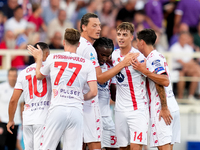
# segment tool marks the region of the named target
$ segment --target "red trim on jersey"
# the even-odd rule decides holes
[[[148,79],[146,79],[146,83],[147,91],[149,98],[149,112],[152,112],[150,111],[151,107],[150,109],[151,103],[151,94],[150,87]],[[150,115],[151,117],[151,113],[149,113]]]
[[[96,80],[89,80],[91,81],[86,81],[89,82],[98,81]]]
[[[125,67],[126,73],[128,78],[128,82],[130,90],[132,100],[134,109],[135,110],[139,109],[137,108],[137,104],[134,91],[132,79],[131,73],[129,69],[127,68],[129,67]]]
[[[101,66],[99,66],[94,67],[97,68]]]
[[[22,90],[23,92],[23,89],[14,88],[14,90]]]

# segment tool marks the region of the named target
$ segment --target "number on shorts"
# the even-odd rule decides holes
[[[69,63],[68,68],[73,69],[71,68],[76,68],[73,74],[67,84],[69,86],[71,86],[76,78],[82,67],[83,66],[79,64]],[[54,85],[58,85],[60,79],[64,71],[67,66],[68,63],[66,62],[55,62],[54,67],[56,67],[61,66],[60,70],[55,80]]]
[[[43,97],[47,92],[47,85],[46,78],[43,79],[42,82],[43,91],[42,92],[38,92],[37,85],[37,80],[35,75],[32,80],[32,76],[31,75],[27,75],[26,77],[26,81],[27,79],[29,83],[29,87],[28,85],[29,89],[30,99],[33,99],[33,91],[34,93],[37,97]],[[32,83],[33,81],[33,85]]]
[[[141,143],[142,139],[142,132],[137,136],[137,132],[134,132],[134,142],[136,139],[136,135],[137,137],[137,139],[140,140]]]
[[[117,141],[117,137],[115,136],[111,136],[111,141],[114,141],[110,144],[112,145],[115,145]]]

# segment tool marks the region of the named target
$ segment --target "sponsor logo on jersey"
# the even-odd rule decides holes
[[[157,73],[161,71],[166,70],[162,67],[159,67],[155,69],[156,74]]]
[[[95,60],[94,54],[92,53],[90,53],[90,60]]]
[[[143,63],[144,61],[145,60],[141,60],[140,63]]]
[[[120,83],[123,82],[125,77],[124,76],[120,71],[116,76],[116,77],[119,83],[120,81]]]
[[[156,65],[156,64],[160,63],[160,60],[154,60],[152,63],[152,65]]]
[[[100,84],[97,82],[100,87],[104,88],[108,85],[108,81],[103,84]]]
[[[58,91],[55,89],[53,89],[53,94],[54,98],[58,95]]]
[[[25,111],[29,109],[30,109],[30,105],[29,104],[25,104]]]

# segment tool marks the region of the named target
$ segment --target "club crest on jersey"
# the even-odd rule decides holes
[[[25,104],[25,111],[29,109],[30,109],[30,105],[29,104]]]
[[[120,71],[116,76],[116,77],[118,81],[119,83],[120,81],[120,83],[124,81],[124,76]]]
[[[58,91],[55,89],[53,89],[53,94],[54,98],[58,95]]]
[[[103,84],[100,84],[97,82],[100,87],[104,88],[108,85],[108,81]]]
[[[92,53],[90,53],[90,60],[95,60],[94,54]]]

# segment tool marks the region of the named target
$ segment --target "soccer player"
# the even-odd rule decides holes
[[[43,79],[46,75],[50,74],[52,90],[52,98],[47,119],[45,125],[44,129],[44,133],[41,144],[41,149],[46,150],[48,149],[53,150],[55,149],[62,135],[64,136],[63,143],[63,149],[66,150],[82,150],[83,134],[83,115],[82,111],[83,107],[83,100],[88,100],[94,98],[97,94],[97,85],[95,68],[90,61],[76,54],[75,55],[76,51],[79,44],[80,34],[77,30],[68,27],[65,31],[63,44],[65,52],[61,53],[52,54],[48,57],[44,66],[42,67],[41,59],[42,53],[41,48],[36,49],[32,46],[28,46],[28,49],[30,52],[36,59],[37,66],[36,67],[36,75],[37,79]],[[85,84],[88,84],[89,88],[89,92],[83,95],[82,91]]]
[[[115,100],[115,90],[116,90],[115,85],[115,78],[112,78],[103,84],[99,84],[98,82],[98,97],[101,115],[102,123],[102,135],[101,146],[102,148],[106,148],[106,150],[113,150],[118,149],[117,143],[117,139],[115,135],[115,127],[114,123],[112,119],[110,107],[110,93],[112,99]],[[93,45],[97,53],[98,59],[102,72],[103,72],[107,71],[111,66],[105,62],[107,62],[107,61],[110,57],[114,49],[114,45],[111,39],[105,38],[103,37],[96,40]]]
[[[115,117],[115,121],[117,141],[120,148],[120,150],[125,150],[129,149],[134,150],[138,150],[142,149],[142,146],[147,144],[147,135],[149,115],[148,112],[148,106],[146,92],[146,77],[139,72],[133,69],[131,65],[122,69],[116,76],[116,84],[117,90],[116,94]],[[126,55],[130,52],[134,53],[138,53],[139,51],[132,47],[133,34],[134,30],[134,26],[132,23],[124,22],[117,26],[117,41],[120,48],[115,50],[112,54],[113,65],[115,66],[123,60]],[[144,61],[144,57],[142,53],[137,57],[139,61]]]
[[[41,134],[45,120],[47,116],[48,109],[50,105],[51,95],[51,90],[50,77],[48,76],[39,82],[36,78],[36,74],[35,69],[36,69],[36,65],[35,63],[22,70],[17,78],[17,82],[15,86],[14,91],[9,104],[9,121],[7,125],[7,130],[12,134],[10,127],[13,128],[15,123],[13,119],[14,117],[18,101],[22,93],[25,101],[25,104],[23,114],[23,133],[25,148],[31,150],[35,149],[39,149],[40,143]],[[42,61],[44,62],[49,54],[50,52],[47,44],[42,42],[38,42],[40,43],[36,43],[34,47],[36,47],[36,44],[40,46],[43,52],[43,56]]]
[[[113,77],[125,67],[130,65],[130,59],[133,57],[138,57],[138,52],[137,54],[129,53],[124,60],[117,65],[111,69],[103,73],[102,72],[98,62],[96,51],[92,45],[93,44],[95,40],[99,38],[101,29],[101,25],[99,19],[97,15],[92,13],[87,13],[82,17],[80,26],[81,32],[80,44],[77,50],[77,54],[82,56],[92,61],[93,65],[95,66],[97,78],[98,83],[103,84]],[[96,97],[86,102],[84,102],[84,115],[83,113],[84,119],[84,143],[87,143],[89,150],[97,149],[101,149],[101,142],[100,144],[101,138],[101,116],[99,110],[98,97]],[[84,93],[87,92],[87,86],[84,90]]]
[[[144,55],[148,59],[143,63],[141,63],[136,59],[133,60],[133,68],[141,72],[148,77],[147,88],[148,93],[150,101],[150,125],[151,129],[150,136],[150,147],[156,147],[160,150],[173,150],[173,143],[180,143],[180,121],[179,108],[173,93],[172,87],[170,82],[170,78],[169,69],[165,57],[155,49],[153,45],[154,45],[157,37],[155,33],[152,29],[146,29],[137,33],[137,44],[138,48]]]

